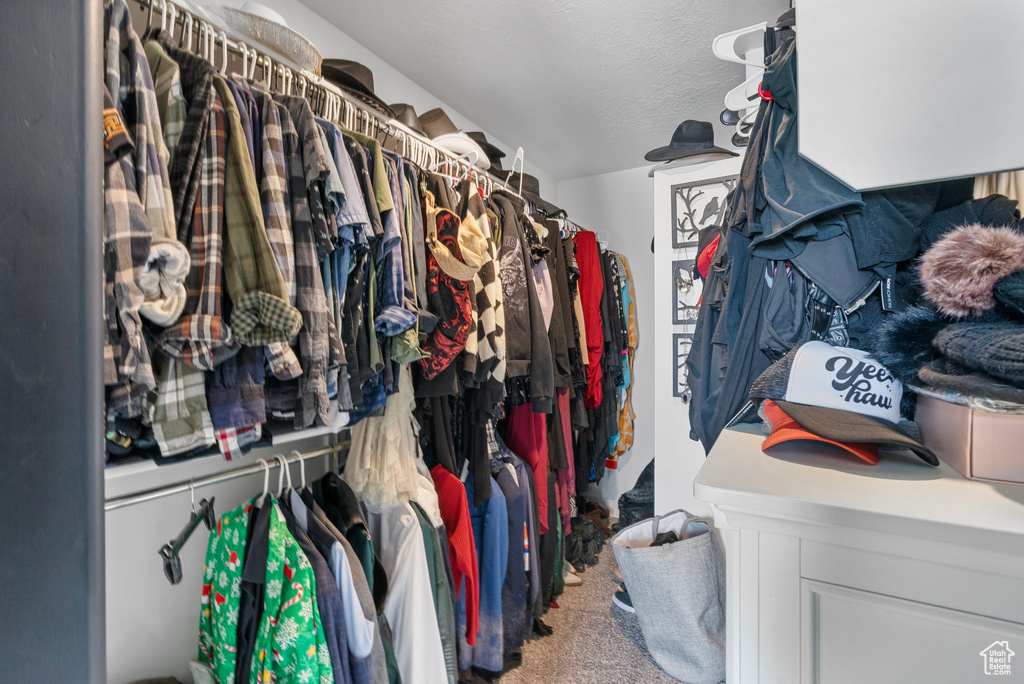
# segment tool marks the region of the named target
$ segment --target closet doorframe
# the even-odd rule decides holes
[[[100,0],[12,0],[5,2],[0,37],[5,52],[0,77],[6,112],[0,135],[0,483],[3,565],[0,598],[3,616],[4,682],[105,682],[102,353],[102,159],[102,6]]]

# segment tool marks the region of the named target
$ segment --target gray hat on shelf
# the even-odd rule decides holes
[[[1008,322],[981,323],[976,321],[951,324],[937,334],[933,343],[940,353],[963,367],[981,372],[1024,390],[1024,325]]]

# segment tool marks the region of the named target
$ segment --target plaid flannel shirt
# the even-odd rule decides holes
[[[375,313],[374,326],[377,331],[388,337],[397,335],[413,326],[416,321],[416,315],[405,308],[400,221],[404,219],[396,203],[397,187],[395,180],[397,173],[392,160],[385,158],[378,141],[359,134],[353,134],[354,138],[369,149],[368,157],[373,160],[374,191],[382,222],[383,234],[377,245],[377,266],[380,271],[380,311]]]
[[[155,384],[148,347],[143,337],[139,308],[144,298],[138,280],[149,254],[151,235],[146,217],[134,187],[134,178],[128,158],[130,150],[122,149],[121,154],[105,166],[104,187],[104,315],[107,333],[104,349],[104,382],[115,390],[109,392],[107,410],[110,417],[130,417],[139,415],[141,398]],[[107,126],[118,125],[119,118],[114,108],[108,106],[104,118]],[[114,105],[107,93],[107,105]]]
[[[321,258],[321,269],[328,314],[329,371],[328,378],[328,392],[331,397],[337,394],[337,369],[346,361],[339,334],[341,320],[338,314],[338,307],[333,286],[332,266],[337,247],[333,252]],[[330,171],[322,187],[325,207],[327,211],[327,222],[333,226],[334,242],[338,241],[338,213],[346,201],[346,194],[339,175],[337,166],[326,133],[320,125],[316,126],[327,159]]]
[[[149,219],[151,231],[157,238],[172,238],[175,234],[174,218],[171,212],[172,200],[171,186],[167,168],[168,152],[163,139],[156,94],[149,63],[142,45],[133,28],[129,9],[125,0],[113,0],[107,7],[107,30],[105,64],[105,78],[107,89],[114,98],[125,125],[135,144],[134,154],[132,159],[136,191]]]
[[[187,245],[191,245],[194,223],[194,208],[199,189],[204,151],[215,94],[212,85],[212,66],[204,60],[186,51],[178,49],[173,37],[161,30],[157,35],[156,40],[172,60],[178,64],[183,95],[189,104],[181,134],[169,170],[178,239]]]
[[[295,304],[296,290],[294,268],[294,250],[291,226],[291,211],[287,203],[288,179],[285,161],[280,112],[269,94],[256,88],[251,88],[252,93],[260,107],[262,122],[262,161],[263,177],[260,189],[260,194],[266,232],[288,294],[288,302]]]
[[[205,126],[206,132],[198,165],[200,180],[194,205],[191,235],[191,269],[186,280],[187,299],[183,316],[179,322],[161,332],[157,339],[161,350],[199,370],[212,370],[216,364],[237,353],[238,349],[230,328],[221,316],[221,283],[223,251],[225,154],[227,141],[223,107],[213,91],[212,77],[204,80],[212,97],[210,113]],[[206,65],[196,67],[209,73],[210,66],[198,58],[185,54],[188,58]],[[188,75],[190,70],[182,61],[183,75]],[[181,140],[189,136],[190,131],[187,127]]]
[[[287,107],[297,134],[300,146],[297,151],[303,162],[307,199],[311,217],[311,225],[318,255],[323,256],[331,253],[334,249],[333,241],[337,236],[336,222],[327,220],[322,192],[330,171],[330,167],[311,108],[306,100],[300,97],[275,94],[274,99]]]
[[[211,446],[216,439],[207,402],[204,372],[187,366],[182,361],[158,354],[153,361],[159,381],[156,390],[149,393],[146,399],[144,422],[151,425],[162,456],[172,456]]]
[[[295,426],[301,428],[311,426],[319,420],[321,424],[327,424],[329,417],[329,401],[326,384],[329,355],[328,332],[328,315],[308,200],[308,178],[304,166],[299,136],[288,109],[281,103],[279,110],[281,121],[292,214],[293,241],[295,253],[296,305],[302,316],[303,324],[299,334],[299,350],[303,373],[298,382]],[[288,410],[287,406],[278,405],[274,408]]]
[[[231,325],[236,341],[247,346],[262,346],[275,342],[285,342],[294,337],[301,325],[300,313],[286,300],[288,296],[264,226],[261,206],[251,161],[248,155],[239,112],[227,82],[219,76],[214,76],[214,85],[225,108],[225,118],[229,128],[224,173],[224,210],[225,232],[224,275],[227,290],[232,302]]]
[[[176,239],[172,194],[168,171],[169,153],[163,137],[157,96],[148,60],[140,40],[134,31],[129,10],[124,0],[115,0],[106,7],[107,31],[105,63],[105,79],[108,91],[115,99],[115,106],[135,144],[134,153],[123,159],[126,175],[134,175],[134,188],[145,211],[152,236],[151,250],[139,281],[144,297],[138,313],[162,326],[172,323],[180,316],[185,302],[184,280],[189,259],[187,248]]]
[[[249,90],[259,108],[262,130],[260,137],[262,153],[260,157],[261,168],[260,197],[267,237],[281,273],[290,304],[295,306],[296,298],[294,245],[292,236],[290,202],[281,125],[281,115],[276,104],[268,93],[250,85]],[[280,380],[296,379],[302,373],[301,365],[291,346],[289,341],[269,343],[266,348],[266,359],[273,375]]]
[[[163,137],[171,161],[184,128],[188,107],[182,89],[179,67],[156,40],[148,40],[144,47],[154,83],[160,120],[163,130]],[[171,162],[167,163],[169,170]],[[171,206],[173,212],[173,199]]]
[[[258,424],[242,428],[233,428],[217,431],[216,436],[217,445],[224,458],[229,461],[239,459],[251,450],[256,443],[262,438],[262,424]]]

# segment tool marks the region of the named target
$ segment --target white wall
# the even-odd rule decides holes
[[[623,171],[560,182],[558,188],[559,206],[567,211],[572,220],[583,227],[599,233],[599,238],[606,241],[610,249],[622,253],[629,262],[634,281],[639,329],[639,345],[635,358],[633,400],[635,419],[633,448],[619,458],[618,470],[608,470],[601,484],[602,495],[617,515],[617,498],[633,486],[644,467],[649,463],[655,452],[654,427],[655,320],[654,297],[654,255],[651,251],[651,240],[654,234],[654,181],[647,176],[649,167],[645,166]]]
[[[654,220],[658,228],[656,232],[656,254],[653,264],[654,274],[655,342],[656,369],[653,392],[656,427],[655,451],[658,456],[655,483],[655,513],[661,514],[680,508],[705,517],[710,517],[710,508],[693,496],[693,480],[705,460],[703,446],[689,438],[689,423],[688,406],[673,394],[673,362],[672,333],[680,331],[672,323],[671,313],[672,281],[672,260],[695,257],[693,250],[688,254],[672,248],[671,234],[671,185],[737,174],[742,162],[742,156],[688,167],[656,172],[654,182]]]
[[[344,26],[338,27],[297,0],[261,0],[261,3],[280,13],[285,19],[289,27],[298,32],[314,43],[325,59],[342,58],[356,61],[368,67],[373,73],[375,93],[387,103],[409,103],[420,114],[440,106],[461,130],[470,131],[484,130],[490,141],[508,153],[502,164],[507,168],[511,163],[517,147],[520,143],[515,140],[504,141],[495,138],[485,129],[471,121],[410,79],[344,32]],[[525,151],[526,163],[526,172],[538,177],[543,198],[557,205],[557,183],[548,173],[530,162],[530,149]],[[452,37],[439,37],[439,40],[448,40]],[[242,2],[232,1],[237,6]]]
[[[197,656],[201,580],[209,533],[201,523],[180,553],[183,575],[180,585],[171,585],[164,576],[160,547],[178,535],[191,515],[190,494],[183,493],[105,513],[106,561],[107,683],[122,684],[145,678],[173,676],[184,682],[193,681],[188,673],[189,661]],[[107,470],[106,497],[110,498],[256,463],[260,457],[271,461],[276,453],[289,454],[293,448],[306,452],[327,444],[323,437],[251,452],[241,461],[227,462],[219,455],[160,468],[151,463],[132,464]],[[215,496],[214,508],[218,517],[262,491],[263,477],[257,474],[196,490],[196,502]],[[308,480],[326,473],[326,458],[310,460],[305,467]],[[299,465],[292,465],[292,477],[298,487]],[[276,491],[278,470],[272,472],[270,487]]]

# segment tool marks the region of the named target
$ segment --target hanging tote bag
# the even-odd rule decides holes
[[[639,522],[620,531],[610,540],[649,651],[659,666],[669,675],[688,684],[718,684],[725,680],[725,568],[722,553],[708,523],[681,509],[668,514]]]

